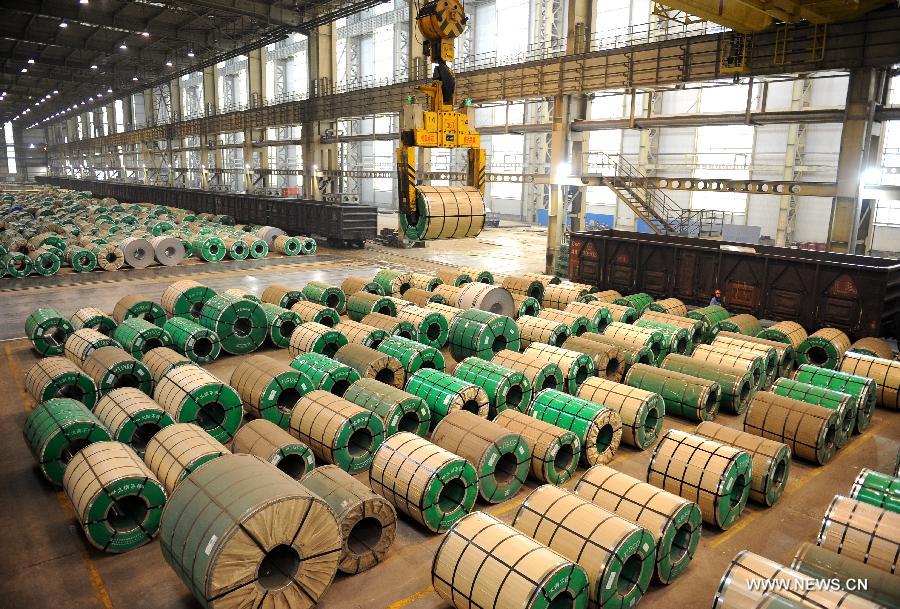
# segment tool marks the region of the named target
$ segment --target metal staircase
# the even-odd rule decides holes
[[[602,168],[601,179],[602,183],[609,188],[642,220],[657,234],[669,234],[693,236],[721,236],[725,218],[725,212],[710,210],[692,210],[683,208],[661,190],[647,186],[651,181],[635,166],[620,155],[609,155],[601,152],[592,154],[597,155],[598,165]]]

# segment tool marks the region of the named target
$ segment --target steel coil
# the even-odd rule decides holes
[[[346,305],[347,314],[350,319],[358,322],[362,321],[364,317],[371,313],[379,313],[385,315],[394,316],[397,312],[396,305],[389,299],[384,296],[367,292],[359,291],[349,295]]]
[[[743,414],[749,406],[750,400],[754,392],[750,374],[733,367],[703,361],[682,355],[674,354],[665,357],[659,367],[663,369],[707,380],[718,384],[720,392],[719,397],[720,410],[724,410],[732,414]]]
[[[411,288],[403,294],[403,299],[410,303],[419,307],[425,307],[430,303],[446,304],[446,299],[441,295],[436,293],[415,288]]]
[[[335,360],[356,370],[362,378],[372,378],[389,385],[399,388],[404,386],[406,379],[406,373],[400,361],[392,356],[356,343],[343,346],[334,355]]]
[[[217,293],[209,287],[192,280],[181,280],[167,286],[162,295],[161,302],[163,308],[171,317],[185,317],[199,320],[203,307]]]
[[[399,221],[400,229],[406,238],[414,241],[474,237],[481,233],[485,219],[485,207],[482,195],[477,188],[469,186],[416,186],[415,214],[400,214]]]
[[[149,440],[143,459],[158,480],[163,483],[167,493],[171,495],[177,488],[191,473],[215,459],[230,453],[228,448],[195,424],[177,422],[161,429]]]
[[[348,298],[358,292],[366,292],[381,296],[385,295],[383,288],[378,284],[360,277],[350,276],[345,279],[341,284],[340,288]]]
[[[264,419],[254,419],[241,426],[233,438],[231,445],[231,451],[236,454],[251,454],[273,465],[292,478],[298,480],[315,468],[315,458],[310,448],[292,436],[286,431],[271,421]]]
[[[104,395],[110,391],[122,387],[131,387],[136,388],[149,395],[153,389],[153,380],[147,368],[140,362],[119,347],[107,346],[92,351],[81,367],[94,381],[98,390],[98,397]]]
[[[424,437],[430,428],[431,413],[424,400],[405,391],[370,378],[363,378],[353,383],[343,394],[344,399],[373,412],[381,418],[384,424],[386,437],[401,432],[409,432]]]
[[[226,255],[229,259],[236,260],[243,260],[247,259],[250,253],[249,247],[246,242],[241,239],[227,237],[222,239],[226,250]]]
[[[900,558],[900,514],[849,498],[836,495],[825,513],[817,539],[817,545],[846,557],[852,558],[880,570],[896,575]]]
[[[43,356],[60,355],[64,352],[64,346],[67,338],[75,331],[70,322],[57,309],[47,308],[40,308],[31,313],[25,321],[25,332],[37,352]]]
[[[411,282],[412,274],[408,272],[404,271],[389,269],[383,269],[378,271],[372,281],[379,285],[382,289],[385,295],[398,297],[411,287]]]
[[[125,387],[111,391],[98,401],[94,413],[108,430],[112,439],[130,446],[138,456],[142,457],[151,438],[161,429],[175,422],[163,408],[147,395],[137,389]]]
[[[97,257],[97,253],[93,250],[80,247],[74,247],[66,250],[66,259],[72,267],[75,272],[91,272],[95,270],[98,264]]]
[[[153,397],[172,417],[177,423],[194,423],[217,440],[224,443],[230,441],[240,424],[243,414],[239,394],[232,388],[207,371],[195,365],[172,367],[157,385]]]
[[[19,252],[10,252],[0,257],[0,268],[2,268],[5,274],[15,278],[20,278],[29,276],[33,271],[33,264],[31,259],[26,255]]]
[[[114,331],[112,337],[121,347],[136,359],[140,360],[146,352],[154,348],[170,346],[172,342],[172,338],[166,329],[139,318],[128,318],[118,325]]]
[[[575,302],[582,296],[590,292],[590,287],[571,284],[564,284],[560,283],[555,285],[546,285],[541,303],[543,309],[552,308],[560,310],[564,310],[570,302]]]
[[[571,329],[563,322],[541,317],[522,315],[515,320],[520,336],[520,348],[526,348],[533,343],[542,343],[554,346],[561,347],[565,341],[571,334]]]
[[[350,320],[344,320],[335,326],[335,330],[341,332],[347,339],[349,343],[363,345],[377,350],[379,346],[385,339],[389,338],[389,334],[384,330],[363,323]]]
[[[846,334],[837,328],[823,328],[808,336],[796,350],[797,359],[800,364],[809,364],[830,369],[837,369],[845,352],[850,348],[851,343]]]
[[[399,320],[408,322],[414,325],[418,342],[440,349],[447,343],[449,335],[449,326],[444,316],[435,311],[410,304],[398,309],[397,316]]]
[[[581,384],[577,394],[578,398],[603,406],[618,413],[622,426],[622,441],[641,450],[646,449],[654,443],[662,429],[665,413],[665,403],[659,394],[604,379],[591,377]]]
[[[885,607],[900,606],[900,589],[897,585],[895,577],[856,560],[839,554],[811,543],[802,543],[795,555],[790,568],[814,580],[839,582],[840,589],[853,590],[853,594]],[[863,581],[867,582],[864,587],[857,584]]]
[[[271,421],[283,429],[288,427],[293,407],[300,398],[314,389],[313,383],[304,374],[265,355],[253,355],[240,361],[232,373],[230,383],[246,407],[248,412],[255,417]]]
[[[653,328],[641,327],[630,324],[618,322],[613,322],[608,325],[602,335],[617,339],[626,343],[637,349],[644,347],[649,348],[654,359],[654,364],[658,362],[663,351],[664,343],[664,335],[661,330]]]
[[[780,378],[770,387],[773,393],[837,411],[839,415],[839,424],[835,438],[835,444],[838,449],[846,445],[849,441],[852,433],[856,426],[857,406],[857,399],[852,395],[786,378]]]
[[[483,388],[435,369],[423,368],[409,377],[406,387],[406,391],[425,400],[431,413],[431,428],[434,429],[441,419],[454,410],[465,410],[484,418],[488,417],[489,407],[489,399]]]
[[[168,371],[177,366],[188,365],[193,363],[189,358],[167,347],[161,347],[148,351],[141,360],[150,373],[154,383],[158,384]]]
[[[342,397],[350,385],[360,379],[359,374],[352,368],[317,353],[303,353],[296,357],[291,364],[292,368],[298,371],[311,380],[314,388],[332,393]]]
[[[573,432],[577,435],[582,446],[581,462],[587,466],[610,462],[617,452],[622,437],[622,421],[617,412],[604,406],[552,389],[546,389],[536,394],[527,413],[539,420]]]
[[[117,244],[123,252],[126,264],[136,269],[143,269],[154,263],[154,249],[149,240],[141,237],[127,237]]]
[[[655,361],[649,346],[636,346],[631,342],[609,335],[593,333],[585,333],[578,337],[572,337],[565,342],[573,346],[567,348],[592,355],[604,347],[613,347],[618,350],[623,362],[622,375],[626,372],[629,367],[637,363],[652,365]],[[584,341],[589,341],[593,343],[600,343],[603,347],[598,348]]]
[[[624,379],[625,384],[659,394],[664,400],[666,413],[693,421],[710,421],[718,414],[720,388],[717,382],[666,369],[640,364],[636,364],[630,368]]]
[[[140,295],[134,294],[130,294],[120,299],[116,304],[113,311],[113,317],[117,324],[121,324],[125,320],[131,318],[139,318],[161,327],[164,323],[166,319],[166,312],[161,305]]]
[[[285,285],[276,283],[268,285],[262,293],[260,298],[262,302],[276,305],[290,310],[294,305],[304,299],[302,292]]]
[[[259,303],[232,295],[220,294],[209,299],[202,308],[199,323],[216,334],[219,338],[222,350],[230,354],[245,354],[253,351],[260,347],[266,339],[268,326],[265,313]]]
[[[602,333],[613,320],[608,306],[600,303],[585,303],[576,301],[568,304],[565,309],[566,312],[582,316],[588,319],[591,325],[591,329],[589,331]]]
[[[876,403],[876,384],[872,379],[842,371],[836,371],[809,365],[801,365],[793,375],[794,379],[804,383],[815,385],[852,395],[857,399],[856,431],[862,433],[869,425],[871,416]]]
[[[895,355],[893,349],[887,341],[883,339],[875,337],[864,337],[854,342],[851,346],[849,350],[850,351],[874,357],[891,360],[895,359]]]
[[[305,322],[297,327],[293,333],[288,347],[290,354],[295,357],[304,353],[318,353],[331,358],[342,347],[348,344],[347,338],[340,332],[336,330],[315,322]]]
[[[864,467],[854,481],[849,494],[849,498],[865,503],[896,513],[900,513],[900,478],[869,469]]]
[[[191,241],[191,245],[192,253],[206,262],[214,263],[223,260],[227,252],[227,249],[223,240],[216,236],[201,236]]]
[[[524,354],[533,356],[545,362],[556,364],[563,373],[563,386],[567,392],[573,395],[577,393],[579,385],[596,372],[592,358],[588,355],[567,349],[552,346],[540,343],[534,343],[524,350]]]
[[[745,336],[754,337],[758,335],[762,332],[762,326],[758,318],[749,314],[737,314],[718,322],[718,333],[723,331]]]
[[[294,304],[290,310],[299,315],[303,322],[312,322],[332,328],[336,326],[340,321],[340,317],[337,311],[329,307],[312,302],[304,300]]]
[[[624,324],[630,324],[639,318],[636,310],[630,306],[620,305],[613,303],[604,303],[604,307],[609,311],[611,322],[616,322]]]
[[[92,409],[96,403],[98,390],[92,378],[86,374],[77,366],[65,358],[57,356],[50,356],[39,360],[31,366],[25,376],[24,384],[28,393],[37,404],[56,398],[67,398],[75,400],[85,405],[88,409]]]
[[[165,266],[173,266],[179,264],[185,257],[185,249],[180,239],[169,236],[161,235],[155,237],[149,241],[153,251],[154,256],[159,263]]]
[[[542,302],[544,296],[545,286],[549,285],[549,281],[546,282],[532,276],[518,275],[512,275],[502,278],[501,286],[514,294],[518,294],[536,299],[537,301]]]
[[[640,319],[657,322],[685,329],[688,333],[692,346],[703,341],[704,337],[704,326],[703,322],[699,320],[667,313],[654,311],[652,306],[641,315]]]
[[[240,288],[230,288],[223,291],[221,295],[232,298],[230,299],[242,299],[257,303],[261,303],[260,298],[250,291]]]
[[[587,332],[595,331],[595,326],[588,317],[574,313],[550,308],[551,309],[542,309],[538,314],[538,318],[565,324],[569,330],[570,334],[574,336],[579,336]]]
[[[688,354],[692,352],[693,348],[693,343],[687,329],[662,322],[640,318],[633,323],[635,327],[643,328],[658,331],[662,334],[661,348],[657,360],[657,364],[663,360],[668,354]]]
[[[346,304],[346,294],[339,288],[322,281],[310,281],[304,287],[302,291],[304,297],[307,301],[321,305],[333,309],[339,313],[343,312]]]
[[[436,369],[442,372],[445,370],[445,361],[442,353],[433,347],[398,336],[389,336],[379,343],[377,350],[398,360],[408,376],[424,368]]]
[[[785,443],[790,447],[793,456],[799,457],[818,464],[825,464],[833,458],[836,448],[835,440],[840,426],[840,412],[768,392],[759,392],[752,399],[744,420],[743,430],[758,436]]]
[[[683,301],[677,298],[666,298],[651,302],[643,313],[649,311],[683,317],[687,314],[687,309]]]
[[[475,309],[505,316],[513,316],[515,309],[514,302],[511,294],[505,288],[478,282],[474,282],[463,286],[460,290],[455,303],[451,302],[454,306],[464,309]]]
[[[89,355],[98,348],[110,346],[117,347],[121,345],[114,339],[95,330],[87,328],[82,328],[74,331],[66,340],[64,346],[64,354],[66,358],[77,366],[82,366]],[[159,328],[150,324],[154,328]]]
[[[581,443],[575,433],[545,422],[513,409],[507,409],[496,416],[493,422],[512,432],[520,435],[524,438],[530,449],[530,473],[537,480],[554,484],[563,484],[574,474],[581,456]]]
[[[700,361],[730,367],[750,374],[754,389],[763,388],[767,380],[764,370],[763,358],[756,352],[729,348],[713,345],[701,344],[696,346],[690,357]]]
[[[644,311],[650,307],[654,300],[649,294],[643,293],[636,293],[616,299],[613,303],[623,306],[629,306],[635,309],[639,317]]]
[[[780,321],[764,329],[758,336],[762,338],[791,345],[795,352],[808,337],[806,330],[798,323],[791,321]]]
[[[541,306],[540,301],[532,297],[520,294],[512,293],[515,308],[513,318],[518,319],[523,316],[537,317],[538,313],[541,311]]]
[[[422,291],[433,292],[435,288],[443,283],[443,282],[439,276],[425,273],[414,273],[411,274],[409,283],[410,283],[411,288],[422,290]],[[405,292],[403,297],[406,297]]]
[[[489,400],[489,411],[488,418],[494,418],[498,413],[510,408],[525,412],[532,398],[532,389],[530,381],[523,373],[511,368],[506,367],[492,361],[483,360],[476,357],[469,357],[457,364],[453,376],[483,388]]]
[[[275,346],[280,348],[284,348],[288,347],[291,335],[298,326],[303,323],[301,316],[297,313],[274,304],[266,303],[262,303],[261,306],[266,317],[267,323],[267,336],[270,342]]]
[[[72,326],[74,330],[87,329],[92,329],[97,331],[104,335],[109,336],[115,328],[116,324],[112,317],[97,308],[91,307],[83,307],[75,312],[70,319]]]
[[[878,406],[893,410],[900,410],[900,361],[890,360],[868,356],[857,353],[848,353],[843,359],[840,365],[840,371],[845,373],[864,377],[872,379],[875,384],[875,401]]]

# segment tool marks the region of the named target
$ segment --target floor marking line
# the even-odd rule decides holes
[[[435,593],[433,588],[431,585],[391,604],[384,609],[399,609],[408,605],[415,601]]]
[[[517,500],[510,500],[504,503],[497,507],[497,509],[488,511],[488,513],[496,517],[506,514],[510,512],[518,509],[524,501],[524,498]]]
[[[82,560],[87,570],[90,583],[95,596],[101,604],[104,609],[114,609],[108,590],[94,562],[90,557],[89,550],[83,549],[81,552],[82,556]],[[58,502],[66,516],[77,521],[78,518],[64,491],[55,492]]]

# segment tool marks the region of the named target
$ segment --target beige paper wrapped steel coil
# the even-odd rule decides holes
[[[865,564],[848,556],[843,556],[833,551],[805,542],[799,547],[789,567],[794,570],[819,580],[827,580],[836,579],[844,590],[853,587],[853,593],[873,602],[888,607],[900,606],[900,587],[895,576]],[[861,589],[857,582],[866,582],[866,589]]]
[[[839,367],[840,371],[873,379],[876,384],[876,402],[879,406],[893,410],[900,410],[900,361],[883,359],[852,352],[845,355]]]
[[[654,450],[647,472],[647,482],[699,504],[704,521],[721,529],[726,529],[735,523],[746,505],[750,488],[752,461],[749,453],[717,441],[669,428]]]
[[[704,334],[704,324],[702,321],[690,318],[652,310],[652,304],[651,307],[644,311],[640,317],[642,319],[663,323],[685,329],[689,332],[692,344],[699,344],[703,342]]]
[[[398,336],[412,340],[417,340],[418,334],[416,327],[411,323],[392,316],[386,315],[379,313],[370,313],[362,318],[361,322],[383,330],[390,335]]]
[[[539,343],[534,343],[522,352],[534,356],[543,361],[556,364],[564,374],[564,385],[570,394],[575,394],[579,385],[595,373],[593,359],[582,353]]]
[[[82,370],[93,379],[97,387],[98,397],[113,389],[121,387],[136,387],[149,395],[153,388],[153,380],[145,366],[119,347],[108,346],[93,350],[82,365]]]
[[[406,373],[400,361],[396,358],[360,344],[350,343],[340,348],[334,355],[333,359],[354,369],[358,372],[361,378],[372,378],[388,385],[401,389],[405,386],[406,378]]]
[[[571,336],[562,344],[563,348],[589,355],[593,360],[597,376],[610,381],[620,382],[624,376],[626,360],[619,347],[612,344],[598,342],[576,336]]]
[[[96,248],[95,252],[98,266],[106,271],[118,271],[125,263],[125,258],[124,253],[117,244],[107,244]]]
[[[377,349],[379,344],[389,336],[387,332],[379,328],[360,322],[356,322],[349,319],[344,319],[334,329],[343,334],[347,339],[349,344],[358,344]]]
[[[677,316],[685,316],[687,312],[687,308],[683,301],[675,297],[657,300],[649,305],[649,309],[656,312]]]
[[[304,322],[315,322],[330,327],[334,327],[339,322],[340,318],[337,311],[321,304],[305,300],[301,300],[293,304],[290,310],[298,314]]]
[[[728,332],[718,332],[710,345],[738,351],[745,351],[755,353],[761,357],[763,362],[763,372],[767,379],[767,385],[771,383],[778,375],[780,368],[780,359],[775,348],[742,339],[744,335]]]
[[[538,314],[539,318],[555,321],[565,324],[569,329],[571,334],[577,336],[590,331],[595,331],[596,328],[591,318],[576,313],[551,308],[547,309],[542,309]]]
[[[849,350],[855,352],[874,357],[891,360],[895,359],[895,355],[891,346],[886,340],[875,337],[864,337],[854,342],[851,346]],[[73,325],[75,323],[73,318]]]
[[[569,480],[576,470],[581,454],[581,445],[577,435],[570,431],[539,420],[513,409],[507,409],[497,414],[493,422],[523,437],[531,450],[530,473],[537,480],[552,484],[562,484]]]
[[[315,458],[310,448],[292,436],[286,431],[271,421],[264,419],[254,419],[243,425],[234,436],[231,445],[232,452],[238,454],[252,454],[273,465],[292,478],[298,480],[315,467]]]
[[[540,302],[542,301],[546,285],[549,285],[549,276],[545,279],[540,279],[534,276],[518,275],[510,275],[503,278],[500,285],[512,293],[534,298]]]
[[[137,389],[126,387],[112,390],[99,400],[93,412],[109,431],[112,439],[128,445],[136,452],[138,456],[142,456],[151,438],[163,428],[174,423],[172,417],[158,404],[151,398]]]
[[[240,288],[229,288],[221,292],[222,295],[228,295],[239,298],[256,302],[261,302],[260,298],[251,292],[247,290]]]
[[[531,452],[523,436],[512,432],[500,425],[477,415],[463,410],[454,410],[443,417],[432,432],[431,442],[466,459],[473,465],[478,476],[479,496],[488,503],[499,503],[515,495],[524,483],[530,468]]]
[[[767,392],[759,392],[752,398],[745,416],[743,430],[758,436],[786,444],[791,450],[792,455],[819,464],[826,464],[833,456],[836,449],[835,441],[840,422],[841,412]]]
[[[335,465],[325,465],[306,474],[300,482],[305,489],[326,502],[336,515],[341,533],[342,546],[338,569],[344,573],[353,574],[365,571],[373,567],[384,559],[395,538],[397,517],[394,507],[385,499],[371,490],[364,484]]]
[[[102,347],[109,346],[118,347],[119,345],[115,340],[103,334],[96,330],[88,328],[82,328],[69,335],[64,344],[64,354],[67,359],[78,366],[82,366],[89,355],[95,350]]]
[[[616,347],[619,351],[624,361],[623,373],[631,366],[638,363],[642,363],[650,365],[654,364],[653,353],[648,347],[637,347],[630,342],[613,336],[602,334],[588,332],[578,337],[573,337],[573,344],[578,345],[585,350],[581,352],[593,352],[584,341],[589,341]]]
[[[423,308],[438,312],[444,316],[448,323],[448,328],[452,326],[455,319],[464,312],[463,310],[449,305],[432,302],[424,305]]]
[[[654,571],[656,548],[652,534],[647,530],[567,490],[548,484],[531,491],[516,513],[511,526],[578,564],[586,571],[590,582],[591,606],[613,609],[631,608],[638,603],[648,588]]]
[[[244,609],[248,607],[264,607],[272,609],[313,609],[335,576],[341,549],[341,537],[335,515],[325,502],[311,494],[291,478],[253,455],[225,455],[191,475],[169,499],[160,524],[160,543],[164,558],[205,609]],[[201,535],[197,530],[197,521],[203,521],[205,528]]]
[[[614,303],[605,303],[605,306],[609,312],[612,321],[616,322],[629,324],[634,322],[639,317],[637,312],[633,307]]]
[[[290,310],[296,304],[304,299],[301,291],[279,283],[267,285],[260,297],[261,302],[266,303],[274,304]]]
[[[471,309],[477,309],[505,316],[512,317],[515,311],[515,304],[509,291],[504,288],[485,283],[474,282],[461,287],[455,303],[449,303],[464,310]]]
[[[229,442],[240,425],[243,414],[240,397],[234,389],[206,370],[196,365],[173,367],[161,380],[154,389],[153,397],[172,417],[177,422],[194,423],[221,442]]]
[[[817,545],[892,574],[898,575],[898,562],[900,562],[900,514],[842,496],[836,495],[825,513],[817,539]]]
[[[441,296],[445,299],[449,306],[458,307],[458,299],[461,293],[462,289],[461,287],[457,287],[452,284],[445,283],[437,286],[434,290],[434,294],[437,294]]]
[[[675,580],[688,566],[699,542],[702,525],[700,507],[695,503],[603,465],[597,465],[587,470],[577,484],[575,491],[579,496],[644,528],[653,536],[656,546],[656,577],[661,582],[667,584]]]
[[[410,303],[420,307],[426,307],[427,303],[435,302],[442,304],[446,302],[445,298],[439,294],[433,292],[415,288],[409,288],[403,295],[403,299]]]
[[[532,353],[520,353],[504,349],[494,355],[491,361],[498,364],[522,373],[528,378],[535,394],[544,389],[554,389],[561,390],[565,383],[565,376],[559,365],[548,361],[544,358]]]
[[[545,318],[522,315],[515,320],[520,334],[520,346],[524,350],[534,342],[560,347],[571,334],[571,329],[563,322]]]
[[[474,280],[472,276],[458,269],[440,269],[435,271],[435,275],[444,285],[459,288],[465,284],[470,283]]]
[[[750,374],[754,389],[763,386],[765,380],[763,359],[756,353],[702,344],[697,344],[692,352],[691,357],[698,360],[731,367]]]
[[[767,506],[772,506],[779,500],[786,486],[791,466],[791,449],[785,444],[771,440],[709,421],[704,421],[699,424],[694,432],[697,435],[718,441],[748,452],[753,461],[750,488],[750,499]]]
[[[96,384],[92,378],[67,359],[59,356],[52,356],[39,359],[31,367],[26,374],[24,382],[27,392],[37,404],[56,398],[69,398],[80,402],[92,410],[99,396]]]
[[[248,413],[256,418],[269,420],[281,428],[286,428],[291,417],[292,410],[299,399],[314,388],[312,382],[306,376],[285,364],[265,355],[253,355],[241,359],[231,374],[230,385],[236,390]]]
[[[627,323],[617,322],[611,322],[604,331],[603,335],[620,340],[630,345],[634,348],[639,348],[645,346],[650,349],[654,358],[658,359],[664,347],[662,341],[663,337],[661,332],[655,329],[636,326]]]
[[[608,308],[604,303],[592,302],[587,303],[583,302],[575,301],[568,304],[565,309],[565,312],[582,316],[588,319],[592,325],[591,331],[601,333],[605,330],[606,326],[613,320]]]
[[[116,302],[113,311],[113,318],[117,324],[120,324],[126,319],[130,317],[140,317],[149,322],[162,326],[165,321],[166,317],[165,311],[162,306],[156,303],[144,296],[137,294],[130,294],[123,297]]]
[[[593,292],[590,292],[590,296],[592,296],[594,300],[605,303],[612,303],[616,300],[622,298],[622,294],[616,290],[610,290],[605,290]]]
[[[414,434],[407,432],[399,432],[386,439],[377,452],[371,466],[369,480],[372,489],[392,503],[398,510],[435,533],[444,532],[473,508],[478,494],[477,476],[472,465],[462,457],[454,454]]]
[[[81,526],[89,542],[98,549],[112,553],[125,552],[148,543],[157,535],[161,512],[166,501],[166,494],[161,484],[133,450],[121,442],[106,441],[90,444],[75,454],[67,466],[63,479],[63,486]]]
[[[777,358],[778,365],[777,376],[783,376],[789,375],[797,366],[796,355],[793,348],[790,344],[757,337],[752,337],[725,331],[721,331],[717,333],[716,338],[742,340],[745,342],[775,349]],[[714,339],[713,344],[717,341]]]
[[[884,609],[878,605],[855,595],[850,591],[826,589],[812,578],[759,555],[743,550],[737,554],[723,575],[714,598],[713,609],[785,609],[797,606],[809,609]],[[760,585],[767,582],[778,582],[777,596]]]
[[[91,328],[109,337],[115,328],[116,324],[113,319],[104,312],[97,308],[93,307],[82,307],[75,312],[70,319],[71,324],[76,331],[83,328]]]
[[[581,567],[524,534],[483,512],[475,512],[463,518],[445,535],[436,552],[432,567],[432,586],[441,598],[457,609],[586,609],[589,597],[588,577]]]
[[[198,468],[223,455],[230,454],[229,449],[197,425],[190,423],[176,423],[160,429],[149,441],[144,456],[144,461],[157,478],[165,486],[166,492],[170,495],[187,476]]]
[[[789,344],[794,348],[795,352],[808,337],[806,330],[798,323],[791,321],[780,321],[764,329],[758,337]]]
[[[289,429],[290,433],[310,447],[318,460],[337,465],[351,473],[358,473],[369,468],[374,454],[384,440],[385,434],[383,421],[373,412],[326,391],[313,390],[297,401],[292,413]]]
[[[655,442],[662,428],[665,415],[665,405],[661,395],[602,378],[592,377],[580,385],[577,397],[602,405],[618,413],[622,422],[622,441],[641,450],[648,448]]]
[[[305,322],[296,328],[290,337],[289,352],[294,358],[305,353],[320,353],[328,357],[333,356],[339,348],[347,344],[347,339],[340,332],[321,324],[314,322]]]
[[[468,275],[472,278],[472,282],[480,282],[488,284],[495,284],[494,276],[490,271],[480,268],[462,266],[457,269],[460,273]]]
[[[442,281],[437,273],[433,274],[421,273],[411,273],[409,282],[411,288],[433,293],[435,287],[443,282]],[[404,292],[404,298],[406,295]]]
[[[479,236],[484,226],[485,216],[485,207],[482,194],[477,188],[470,186],[416,186],[416,198],[417,214],[413,216],[400,214],[400,227],[407,237],[414,240],[454,239]]]
[[[543,309],[550,308],[564,310],[568,304],[577,300],[583,295],[589,293],[589,289],[582,286],[570,284],[545,285],[544,295],[541,303]]]
[[[190,365],[194,363],[185,356],[168,347],[157,347],[147,352],[141,361],[147,367],[155,383],[158,384],[168,371],[175,367],[185,365]]]
[[[526,315],[536,317],[541,309],[540,301],[532,297],[521,294],[511,292],[513,298],[515,310],[513,318],[518,319],[518,317]]]

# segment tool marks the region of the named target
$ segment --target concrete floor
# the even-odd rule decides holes
[[[276,259],[265,265],[234,263],[138,271],[59,278],[30,278],[0,292],[1,338],[14,339],[1,343],[4,375],[0,375],[0,392],[8,397],[0,405],[0,447],[0,549],[0,609],[64,607],[68,609],[108,608],[193,608],[200,606],[163,560],[156,541],[125,555],[107,555],[92,549],[85,541],[64,493],[44,483],[20,434],[27,413],[34,405],[23,388],[24,373],[37,357],[22,337],[24,318],[36,306],[54,306],[68,314],[80,306],[93,305],[109,311],[120,296],[135,291],[157,299],[166,285],[177,278],[191,277],[216,288],[240,287],[259,293],[267,283],[277,282],[300,286],[313,278],[336,282],[353,273],[367,278],[384,265],[429,271],[445,264],[480,266],[500,273],[543,268],[544,232],[520,229],[486,231],[476,242],[471,240],[434,244],[425,249],[395,250],[374,247],[361,252],[321,249],[316,257],[291,260]],[[652,586],[639,605],[648,609],[709,607],[723,571],[736,552],[745,548],[783,562],[789,562],[800,542],[814,541],[823,514],[834,493],[845,493],[861,467],[888,471],[893,465],[900,436],[895,414],[878,408],[868,431],[841,450],[830,464],[821,468],[795,461],[783,499],[773,508],[763,509],[752,503],[731,530],[723,532],[704,526],[700,545],[687,572],[671,586]],[[443,609],[449,606],[431,590],[429,566],[441,536],[431,535],[401,516],[397,538],[385,562],[355,577],[339,576],[318,605],[322,609]],[[623,446],[610,466],[643,479],[651,454]],[[534,482],[505,504],[475,506],[509,523]],[[237,360],[226,356],[208,367],[215,374],[227,382]],[[670,416],[665,428],[692,429],[694,425]],[[739,428],[740,417],[720,415],[716,422]],[[270,351],[269,355],[286,362],[291,359],[287,351]]]

